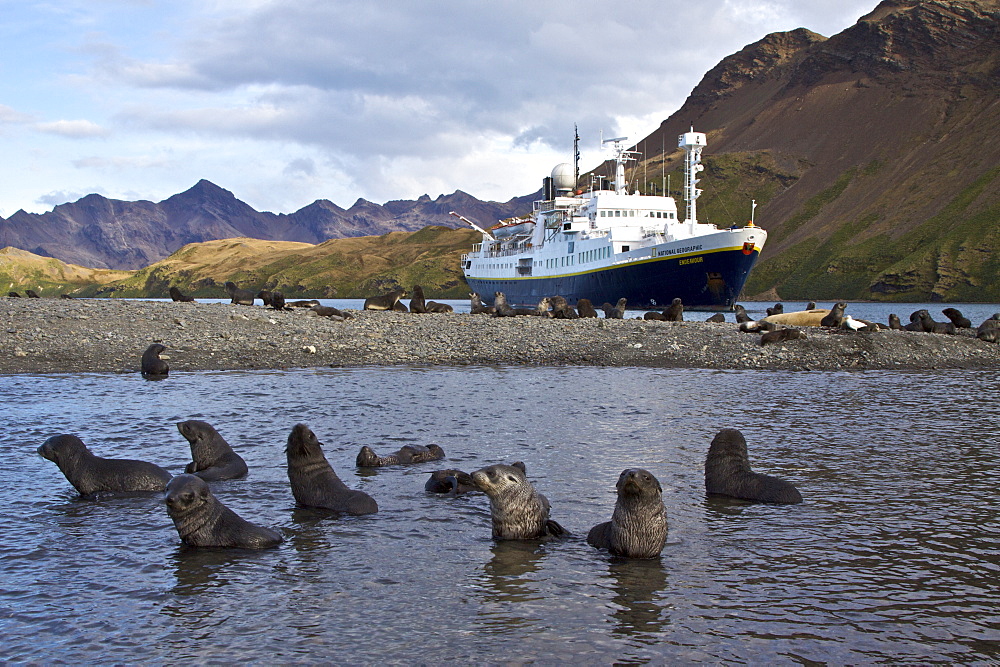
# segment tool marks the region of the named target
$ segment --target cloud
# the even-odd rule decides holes
[[[8,106],[0,104],[0,124],[22,124],[31,122],[35,119],[27,114],[19,112]]]
[[[105,137],[110,134],[109,130],[89,120],[59,120],[50,122],[42,122],[34,124],[34,128],[40,132],[57,135],[64,137],[77,139],[84,138]]]
[[[62,190],[50,192],[37,198],[36,203],[52,207],[69,202],[74,202],[92,193],[101,194],[105,194],[103,189],[95,186],[84,191],[74,191]]]

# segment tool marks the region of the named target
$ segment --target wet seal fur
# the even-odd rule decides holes
[[[425,491],[433,493],[459,495],[465,493],[478,490],[472,478],[468,473],[455,469],[446,469],[432,472],[430,477],[425,484]]]
[[[189,442],[193,461],[186,466],[184,472],[195,475],[209,481],[241,478],[248,474],[248,467],[243,458],[239,456],[213,426],[206,422],[198,420],[187,420],[176,424],[179,432]]]
[[[397,288],[384,295],[367,298],[364,302],[363,310],[368,310],[385,311],[396,310],[400,298],[405,295],[405,290],[401,288]]]
[[[616,486],[618,497],[611,521],[596,525],[588,532],[587,543],[599,549],[606,549],[615,555],[632,558],[654,558],[659,556],[666,542],[668,530],[666,512],[662,499],[662,487],[654,475],[645,469],[631,468],[622,471]]]
[[[231,298],[231,304],[245,305],[252,306],[255,298],[253,293],[249,290],[239,288],[231,280],[224,283],[224,288]]]
[[[153,343],[144,352],[141,359],[141,375],[147,379],[168,377],[169,367],[166,361],[162,360],[159,356],[167,347],[159,343]]]
[[[107,459],[94,455],[78,436],[66,434],[49,437],[37,450],[40,456],[55,463],[73,487],[83,496],[99,492],[119,492],[162,491],[172,476],[167,470],[150,462],[127,459]]]
[[[524,466],[497,464],[475,471],[471,475],[477,487],[487,495],[490,500],[492,523],[492,535],[494,539],[533,539],[549,535],[560,536],[566,533],[565,529],[549,517],[550,505],[545,496],[537,492],[526,478]]]
[[[288,437],[286,449],[287,471],[293,495],[300,506],[326,509],[353,515],[375,514],[379,510],[376,501],[365,492],[348,488],[335,472],[323,453],[323,445],[305,424],[296,424]]]
[[[705,476],[706,492],[711,495],[721,495],[739,499],[764,502],[793,504],[802,502],[802,496],[795,486],[788,482],[765,474],[753,472],[750,467],[745,438],[739,430],[731,428],[724,428],[716,435],[711,444],[705,461]]]
[[[428,446],[416,445],[405,445],[392,454],[382,457],[378,456],[369,446],[363,446],[356,458],[356,466],[361,467],[378,467],[392,465],[419,463],[436,460],[443,459],[445,454],[442,448],[434,443]]]
[[[257,525],[243,519],[213,496],[206,481],[196,475],[182,474],[172,478],[166,486],[165,499],[167,510],[182,541],[189,546],[256,549],[273,547],[283,542],[283,537],[275,530]]]
[[[171,286],[168,291],[171,298],[173,302],[193,302],[195,301],[194,297],[185,295],[175,286]]]

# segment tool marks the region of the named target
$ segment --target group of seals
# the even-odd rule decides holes
[[[432,444],[427,446],[419,445],[405,445],[395,452],[381,458],[367,445],[362,447],[356,458],[356,466],[361,467],[377,467],[393,465],[418,463],[443,459],[445,455],[443,449],[438,445]]]

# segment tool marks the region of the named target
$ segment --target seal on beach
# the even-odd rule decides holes
[[[163,378],[169,374],[169,367],[166,361],[162,360],[159,356],[167,347],[159,343],[153,343],[144,352],[141,359],[141,376],[148,379]]]
[[[577,319],[581,317],[580,313],[570,305],[566,299],[560,295],[556,295],[548,298],[552,311],[550,316],[559,319]],[[590,304],[589,300],[585,303]],[[594,315],[596,318],[596,311]]]
[[[66,434],[49,437],[37,450],[40,456],[55,463],[73,487],[83,496],[99,492],[163,491],[172,474],[159,466],[145,461],[126,459],[109,459],[95,456],[78,436]]]
[[[890,329],[895,330],[903,330],[903,326],[901,324],[900,319],[898,315],[894,313],[890,313],[888,317],[888,324]]]
[[[662,499],[662,488],[656,477],[645,469],[632,468],[623,470],[616,485],[618,496],[611,520],[594,526],[588,533],[587,543],[599,549],[606,549],[615,555],[631,558],[654,558],[659,556],[666,542],[668,530],[666,512]]]
[[[442,303],[431,300],[425,303],[425,308],[427,313],[450,313],[454,312],[453,307],[449,304]]]
[[[18,292],[14,291],[9,291],[8,293],[8,297],[15,298],[21,298],[21,296]]]
[[[194,297],[185,295],[175,286],[171,286],[168,291],[171,298],[173,302],[193,302],[195,301]]]
[[[558,523],[549,518],[550,510],[549,502],[542,494],[538,493],[527,479],[523,467],[497,464],[473,472],[471,476],[478,489],[482,491],[489,497],[492,521],[492,535],[494,539],[533,539],[548,535],[559,536],[567,532]]]
[[[443,459],[445,454],[442,448],[434,443],[428,446],[416,445],[405,445],[392,454],[382,457],[378,456],[369,446],[363,446],[356,458],[356,466],[361,467],[377,467],[402,464],[410,464]]]
[[[507,303],[506,295],[500,291],[494,293],[494,311],[493,315],[496,317],[513,317],[517,314],[515,309]]]
[[[1000,341],[1000,313],[996,313],[989,318],[983,321],[977,328],[977,338],[987,342],[996,342]]]
[[[283,311],[287,309],[286,307],[285,298],[282,292],[278,291],[271,291],[270,306],[275,310]]]
[[[261,290],[256,294],[256,298],[261,299],[264,307],[270,307],[272,298],[272,292],[268,290]]]
[[[605,302],[602,306],[603,311],[604,309],[606,319],[624,319],[624,315],[626,308],[627,300],[624,296],[617,301],[616,306],[613,306],[609,303]]]
[[[425,484],[425,491],[432,493],[447,494],[456,495],[478,490],[472,478],[468,473],[455,469],[446,469],[432,472],[429,478]]]
[[[718,323],[724,323],[726,320],[724,313],[716,313],[706,319],[705,322]]]
[[[761,346],[780,343],[790,340],[801,339],[805,339],[807,335],[799,329],[793,328],[785,328],[767,332],[762,335],[760,342]]]
[[[666,321],[666,317],[663,313],[656,311],[648,311],[643,314],[643,319],[649,321]]]
[[[409,306],[409,311],[412,313],[422,314],[427,312],[425,299],[421,285],[414,285],[411,291],[411,296]]]
[[[956,328],[971,328],[971,321],[967,318],[957,309],[950,307],[942,310],[942,312],[951,322]]]
[[[24,291],[26,292],[25,293],[28,298],[41,298],[39,294],[37,294],[34,290],[28,289]]]
[[[680,298],[674,298],[670,306],[662,312],[666,321],[675,322],[683,322],[683,315],[684,307]]]
[[[285,303],[287,309],[298,308],[311,309],[320,305],[319,301],[315,299],[306,299],[304,300],[297,300]]]
[[[591,301],[586,298],[580,298],[577,303],[577,309],[578,313],[581,318],[597,318],[598,314]]]
[[[296,424],[289,435],[286,448],[287,464],[287,471],[293,495],[297,503],[304,507],[323,508],[353,515],[375,514],[379,510],[376,501],[366,493],[348,488],[340,479],[324,455],[323,446],[312,431],[305,424]]]
[[[767,316],[760,321],[768,322],[780,325],[797,326],[821,326],[822,321],[831,311],[827,309],[811,309],[813,310],[795,311]]]
[[[252,306],[255,298],[253,293],[249,290],[239,288],[231,281],[227,281],[224,285],[225,290],[231,298],[231,304],[245,305]]]
[[[208,481],[242,478],[248,474],[248,467],[243,458],[239,456],[213,426],[206,422],[198,420],[188,420],[177,423],[178,432],[189,442],[193,461],[185,467],[184,473],[196,475]]]
[[[555,317],[554,313],[549,310],[552,306],[552,302],[550,297],[544,297],[540,299],[535,308],[514,308],[515,315],[520,316],[538,316],[548,318]]]
[[[165,499],[168,514],[172,520],[183,543],[195,547],[206,547],[260,549],[276,546],[283,541],[283,537],[275,530],[257,525],[245,520],[223,504],[213,495],[206,481],[196,475],[182,474],[172,478],[166,486]]]
[[[496,312],[494,306],[485,307],[480,294],[473,292],[469,292],[470,300],[470,314],[481,314],[492,315]]]
[[[745,308],[742,305],[736,304],[734,306],[735,321],[739,324],[746,322],[753,321],[750,317],[746,312]]]
[[[711,495],[721,495],[739,499],[775,503],[802,503],[802,496],[793,484],[778,478],[751,471],[745,438],[739,430],[731,428],[723,428],[715,437],[710,445],[705,464],[705,476],[706,492]]]
[[[400,299],[406,292],[401,288],[396,288],[388,293],[378,296],[365,299],[363,309],[368,310],[385,311],[394,310]]]
[[[840,327],[844,318],[844,312],[847,306],[846,302],[841,301],[834,304],[828,313],[821,319],[820,324],[821,326],[830,327]]]
[[[784,312],[783,303],[777,303],[772,307],[766,308],[766,315],[768,316],[781,314]]]
[[[334,307],[329,306],[315,305],[309,309],[320,316],[329,317],[337,317],[345,319],[349,316],[342,311]]]

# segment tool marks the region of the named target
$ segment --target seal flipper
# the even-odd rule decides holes
[[[562,527],[559,523],[551,519],[547,519],[545,524],[546,534],[556,537],[562,537],[570,534],[569,532]]]

